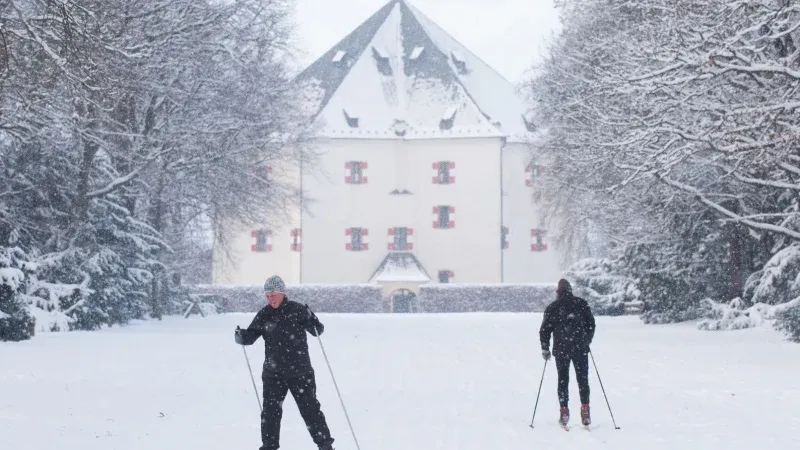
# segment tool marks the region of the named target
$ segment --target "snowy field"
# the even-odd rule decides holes
[[[556,374],[554,364],[548,364],[534,430],[529,427],[543,364],[538,345],[539,314],[393,315],[319,315],[327,327],[323,341],[362,450],[506,450],[559,449],[668,450],[793,449],[800,443],[800,345],[784,342],[781,336],[767,329],[705,333],[688,324],[662,326],[642,325],[636,317],[600,318],[594,346],[595,358],[620,430],[614,429],[593,367],[591,373],[594,431],[586,432],[577,427],[566,433],[557,426]],[[0,448],[18,450],[218,450],[222,449],[255,450],[259,447],[259,413],[241,347],[232,342],[235,325],[247,326],[252,316],[235,314],[207,318],[176,318],[102,331],[39,335],[29,342],[0,344]],[[356,449],[317,341],[309,335],[320,399],[335,437],[337,450]],[[282,449],[315,449],[290,396],[286,397],[282,437]],[[258,381],[263,354],[261,340],[247,350]],[[580,416],[574,373],[571,382],[572,425]]]

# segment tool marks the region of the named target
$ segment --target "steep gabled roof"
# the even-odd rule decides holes
[[[398,282],[409,282],[426,283],[432,280],[416,257],[411,252],[389,252],[379,266],[370,278],[369,282],[385,283]]]
[[[514,86],[405,0],[391,0],[300,74],[297,80],[313,92],[312,114],[322,136],[356,138],[419,138],[504,136],[513,141],[523,141],[530,133],[524,116],[526,109]]]

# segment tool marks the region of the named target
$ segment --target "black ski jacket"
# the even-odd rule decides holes
[[[316,336],[321,335],[324,331],[324,326],[310,309],[305,305],[292,301],[287,296],[278,308],[273,308],[268,304],[258,312],[251,323],[246,329],[240,330],[242,338],[242,345],[252,345],[259,337],[263,337],[265,344],[265,357],[262,374],[263,378],[290,378],[309,374],[313,372],[309,354],[306,332]]]
[[[552,303],[546,307],[543,320],[540,329],[540,341],[542,350],[549,350],[551,333],[553,336],[553,355],[557,357],[588,353],[594,336],[596,326],[594,317],[587,302],[583,299],[566,292],[562,294]]]

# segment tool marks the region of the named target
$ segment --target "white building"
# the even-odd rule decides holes
[[[297,211],[291,225],[282,229],[246,230],[234,239],[234,263],[215,257],[214,284],[261,284],[268,274],[280,274],[288,283],[341,284],[383,283],[389,291],[403,286],[412,289],[424,282],[489,283],[554,283],[562,272],[557,255],[547,244],[547,233],[536,213],[529,189],[538,171],[525,144],[534,127],[526,118],[526,109],[514,86],[405,0],[392,0],[329,50],[297,78],[319,94],[312,125],[316,126],[315,151],[321,155],[316,167],[294,175],[300,189],[310,200],[307,212]]]

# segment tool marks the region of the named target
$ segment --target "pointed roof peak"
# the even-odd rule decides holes
[[[314,121],[322,127],[321,135],[330,137],[403,139],[449,137],[505,137],[512,141],[524,139],[530,131],[524,118],[525,108],[513,85],[406,0],[390,0],[307,68],[297,78],[313,92],[312,112]],[[407,124],[402,133],[397,133],[395,125],[398,121]]]
[[[427,272],[413,253],[407,252],[389,252],[369,279],[369,283],[390,283],[399,282],[426,283],[432,281]],[[396,1],[404,1],[402,0],[393,0]]]

